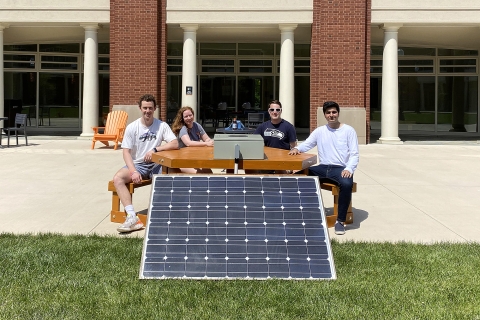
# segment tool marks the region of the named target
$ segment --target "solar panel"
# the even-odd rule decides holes
[[[335,279],[336,276],[318,178],[298,175],[281,177],[269,176],[209,175],[188,176],[180,175],[155,175],[153,181],[152,192],[140,270],[140,279],[160,278],[225,279]]]

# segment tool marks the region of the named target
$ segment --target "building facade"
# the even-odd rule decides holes
[[[293,0],[276,2],[274,7],[267,0],[223,1],[165,0],[95,1],[87,0],[74,4],[62,1],[18,0],[0,4],[0,96],[0,115],[10,115],[19,105],[28,116],[29,129],[39,131],[76,132],[86,139],[94,134],[90,127],[100,125],[104,115],[116,105],[134,106],[140,94],[151,93],[157,97],[161,119],[169,120],[180,106],[188,105],[195,109],[198,121],[221,104],[233,113],[249,108],[259,111],[265,110],[270,99],[280,99],[284,107],[283,117],[293,123],[299,131],[309,132],[322,123],[321,105],[327,100],[336,100],[342,106],[342,119],[356,128],[361,143],[370,143],[370,131],[378,132],[380,143],[400,143],[399,132],[420,132],[433,135],[443,132],[450,135],[478,134],[478,52],[480,45],[480,3],[475,0],[459,0],[453,5],[447,0],[404,1],[382,0]]]

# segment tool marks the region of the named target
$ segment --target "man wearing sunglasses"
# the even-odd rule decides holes
[[[296,140],[297,140],[295,128],[291,123],[281,118],[282,108],[280,101],[274,100],[268,104],[268,111],[271,119],[263,123],[256,128],[255,134],[259,134],[263,137],[265,146],[275,148],[289,150],[296,146]]]
[[[328,124],[315,129],[306,140],[297,147],[294,147],[288,154],[295,155],[305,152],[317,146],[318,152],[318,159],[320,164],[309,168],[309,175],[314,176],[318,176],[321,182],[323,181],[333,183],[340,187],[338,202],[338,214],[337,221],[335,225],[335,234],[340,235],[345,234],[345,224],[348,208],[351,201],[353,182],[353,175],[359,161],[358,142],[357,135],[353,127],[339,122],[340,107],[336,102],[328,101],[323,104],[323,112]]]

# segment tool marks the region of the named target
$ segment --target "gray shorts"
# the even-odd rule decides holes
[[[136,171],[138,171],[141,175],[142,179],[151,179],[154,174],[161,174],[162,169],[162,165],[152,162],[150,163],[136,163],[134,164]],[[129,168],[126,166],[124,166],[124,168]]]

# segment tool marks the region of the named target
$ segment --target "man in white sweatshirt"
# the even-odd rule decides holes
[[[323,104],[323,112],[328,124],[315,129],[305,141],[298,146],[292,149],[288,154],[295,155],[307,151],[317,146],[318,152],[318,157],[320,164],[309,168],[309,175],[318,176],[320,181],[334,183],[340,187],[338,203],[338,214],[337,221],[335,225],[335,233],[339,235],[345,234],[345,224],[347,212],[352,197],[353,175],[359,161],[358,142],[357,135],[353,127],[339,122],[340,107],[335,101],[328,101]]]

